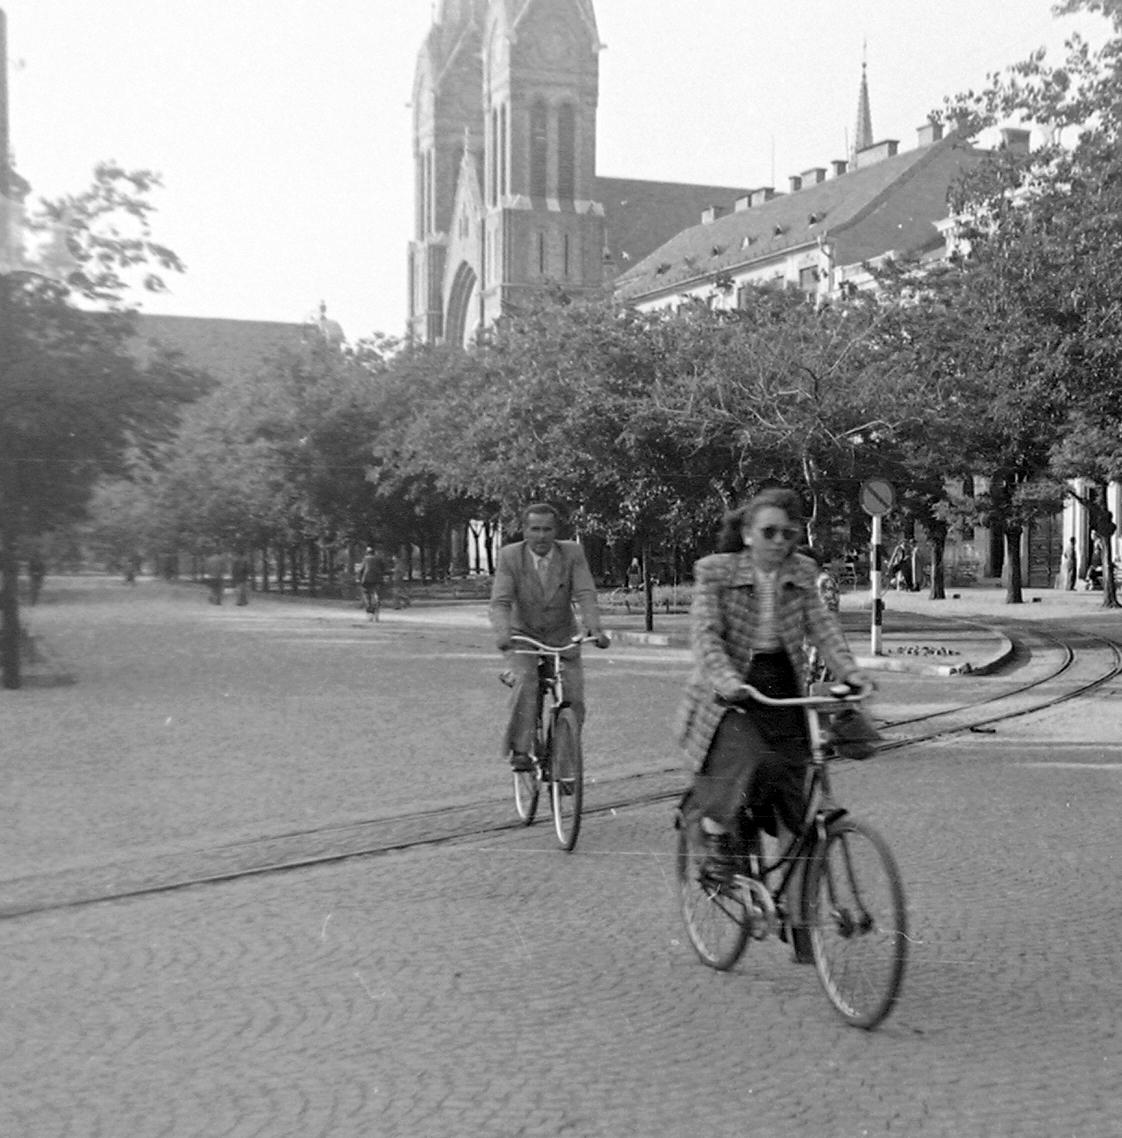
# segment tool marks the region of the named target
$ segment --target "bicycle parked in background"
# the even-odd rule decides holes
[[[583,802],[583,762],[580,727],[576,714],[565,699],[561,661],[565,653],[585,642],[598,639],[590,635],[576,637],[568,644],[557,647],[546,645],[522,634],[515,634],[512,639],[529,647],[512,649],[513,653],[535,655],[539,657],[537,711],[531,770],[513,772],[515,808],[523,825],[530,825],[534,820],[540,794],[544,786],[548,793],[557,841],[566,852],[571,852],[579,835]]]
[[[790,914],[800,912],[807,929],[818,977],[834,1009],[851,1025],[871,1030],[889,1014],[898,996],[904,974],[908,941],[904,893],[896,863],[886,843],[871,827],[851,816],[833,800],[826,763],[832,755],[826,719],[865,698],[872,689],[854,693],[844,684],[800,698],[773,699],[744,684],[742,696],[773,706],[799,706],[805,708],[812,751],[807,809],[801,829],[773,862],[766,861],[759,833],[746,811],[743,841],[735,852],[733,870],[715,861],[696,823],[687,824],[679,812],[677,861],[680,907],[691,943],[704,964],[725,971],[739,960],[749,940],[764,940],[773,934],[792,940]],[[792,896],[800,864],[804,867],[798,909]]]

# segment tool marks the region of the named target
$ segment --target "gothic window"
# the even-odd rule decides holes
[[[426,202],[425,189],[426,180],[425,176],[424,155],[419,153],[416,157],[415,218],[416,240],[423,240],[425,233]]]
[[[530,194],[534,197],[546,198],[548,191],[548,112],[545,100],[539,98],[532,104],[530,116]]]
[[[544,276],[546,271],[546,237],[544,232],[538,232],[538,270],[539,276]]]
[[[572,104],[563,104],[558,111],[558,184],[557,195],[560,200],[571,201],[575,198],[576,166],[576,133],[575,110]]]
[[[567,279],[570,275],[570,238],[567,233],[563,239],[563,276]]]
[[[507,171],[509,147],[508,140],[507,108],[505,104],[500,108],[499,117],[499,137],[498,158],[499,180],[499,192],[500,198],[505,198],[507,191]]]
[[[499,152],[500,147],[498,111],[492,110],[491,119],[490,189],[490,204],[495,205],[498,199],[498,191],[499,180],[498,171],[501,160]]]
[[[426,213],[425,224],[427,233],[432,233],[435,229],[434,157],[434,152],[430,148],[426,155]]]

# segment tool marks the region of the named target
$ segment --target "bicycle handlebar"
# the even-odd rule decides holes
[[[561,654],[585,642],[595,641],[599,638],[595,635],[586,633],[572,638],[570,642],[562,646],[557,647],[544,644],[524,634],[512,634],[511,639],[525,642],[531,645],[531,649],[512,649],[513,654],[529,654],[540,655],[544,653]]]
[[[781,707],[801,707],[822,710],[836,709],[841,704],[860,703],[870,696],[875,689],[873,684],[867,683],[855,690],[846,684],[838,684],[831,687],[830,694],[783,698],[775,698],[767,696],[751,685],[746,683],[741,685],[739,694],[732,698],[718,697],[718,702],[730,706],[744,703],[746,697],[766,705]]]

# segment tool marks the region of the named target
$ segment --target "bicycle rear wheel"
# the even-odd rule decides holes
[[[742,892],[739,887],[714,873],[710,853],[698,826],[688,825],[683,821],[679,832],[676,862],[680,908],[689,938],[700,959],[709,967],[722,971],[732,967],[743,953],[749,934],[749,916]]]
[[[869,825],[843,816],[828,825],[825,841],[817,846],[811,858],[804,887],[803,905],[819,978],[833,1007],[847,1023],[872,1030],[891,1012],[900,991],[906,962],[907,936],[905,899],[898,869],[887,844]]]
[[[583,799],[583,764],[581,751],[579,726],[574,712],[566,706],[557,713],[552,735],[550,782],[550,797],[555,830],[558,842],[566,852],[571,852],[576,843],[580,828]]]
[[[528,771],[513,771],[514,796],[516,811],[522,824],[528,826],[534,821],[540,792],[540,782],[537,769]]]

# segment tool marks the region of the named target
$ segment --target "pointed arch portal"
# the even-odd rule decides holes
[[[465,261],[457,269],[449,295],[447,307],[447,318],[445,324],[445,341],[450,344],[467,345],[469,335],[475,334],[476,322],[472,316],[472,302],[477,294],[477,274]]]

